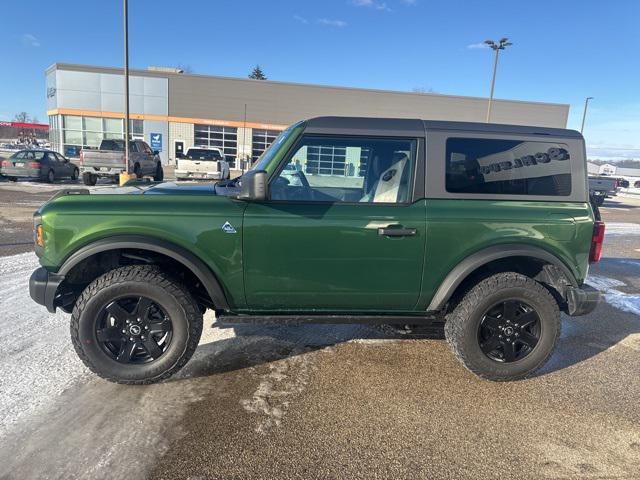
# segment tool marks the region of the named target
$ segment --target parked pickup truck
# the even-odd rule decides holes
[[[604,202],[605,198],[617,195],[617,192],[619,188],[619,180],[616,178],[604,176],[589,176],[588,178],[590,195],[595,201],[596,205],[601,206]]]
[[[117,181],[120,173],[127,170],[125,162],[125,141],[121,139],[106,139],[101,141],[99,150],[85,149],[81,150],[79,163],[84,185],[95,185],[99,177],[107,177]],[[152,175],[155,181],[161,181],[163,177],[163,170],[161,161],[157,151],[152,151],[148,144],[141,140],[132,140],[129,144],[129,161],[128,172],[133,173],[139,178]]]
[[[186,154],[178,158],[175,171],[176,180],[207,179],[211,179],[222,180],[229,179],[230,175],[229,165],[226,161],[221,151],[217,149],[197,147],[192,147],[187,150]]]
[[[482,378],[503,381],[528,377],[548,360],[560,337],[561,312],[575,316],[590,313],[599,302],[599,292],[585,283],[590,263],[600,260],[605,225],[596,219],[588,197],[584,140],[577,131],[536,127],[397,119],[320,117],[298,123],[286,129],[262,155],[252,170],[237,179],[211,184],[189,184],[132,182],[121,188],[63,190],[34,214],[35,250],[41,265],[30,277],[30,297],[53,313],[58,308],[71,313],[71,339],[78,354],[91,371],[113,382],[141,385],[166,379],[185,365],[199,344],[205,309],[214,309],[218,327],[249,324],[355,323],[425,326],[443,321],[446,339],[462,365]]]

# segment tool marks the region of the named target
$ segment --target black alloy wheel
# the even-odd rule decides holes
[[[172,323],[165,311],[157,304],[148,298],[141,296],[132,296],[117,299],[104,306],[95,327],[96,340],[104,352],[111,358],[121,363],[130,364],[142,364],[151,362],[160,358],[170,345],[172,338]]]
[[[506,300],[491,307],[484,313],[478,328],[478,339],[481,350],[489,358],[497,362],[510,363],[523,359],[530,354],[539,342],[541,333],[541,326],[540,319],[536,311],[528,304],[519,300]]]

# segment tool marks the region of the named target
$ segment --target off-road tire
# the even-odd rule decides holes
[[[154,175],[154,181],[158,181],[157,182],[163,181],[164,175],[163,169],[160,163],[158,163],[156,167],[156,171]]]
[[[528,377],[545,364],[551,355],[560,336],[561,327],[560,314],[557,302],[545,287],[529,277],[513,272],[506,272],[493,275],[481,281],[470,290],[447,316],[445,326],[445,337],[454,354],[466,368],[481,378],[496,381],[508,381],[522,379]],[[518,299],[525,302],[533,308],[538,315],[541,328],[540,338],[534,349],[525,357],[510,363],[501,363],[490,358],[481,351],[478,330],[484,313],[495,303],[508,299]]]
[[[84,185],[91,186],[95,186],[97,182],[98,177],[96,175],[88,173],[83,173],[82,178]]]
[[[104,274],[87,286],[78,299],[72,313],[70,327],[71,338],[76,352],[87,367],[98,376],[115,383],[137,385],[155,383],[167,379],[183,367],[191,357],[197,347],[202,331],[203,319],[197,304],[186,288],[155,266],[141,265],[133,265],[118,268]],[[167,312],[171,320],[173,329],[171,342],[162,356],[148,363],[138,364],[122,364],[111,358],[102,350],[95,337],[95,324],[103,307],[112,300],[131,294],[142,294],[153,300]]]

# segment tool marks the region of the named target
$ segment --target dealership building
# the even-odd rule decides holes
[[[151,67],[147,70],[131,70],[130,75],[130,129],[132,137],[143,139],[155,150],[159,150],[164,163],[172,163],[178,154],[193,146],[220,148],[233,167],[238,167],[236,159],[256,159],[284,128],[299,120],[323,115],[385,117],[485,122],[488,99],[471,97],[339,87],[188,74],[169,68]],[[80,149],[97,148],[103,138],[124,138],[124,82],[122,69],[57,63],[46,69],[46,90],[50,140],[52,148],[70,157],[78,157]],[[493,100],[491,122],[565,128],[570,105],[508,100]]]

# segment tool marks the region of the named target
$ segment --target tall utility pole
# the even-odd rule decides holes
[[[507,46],[513,45],[507,40],[509,39],[505,37],[500,39],[498,43],[491,40],[486,40],[484,43],[494,50],[495,53],[492,78],[491,85],[490,94],[486,119],[486,123],[490,123],[491,114],[494,91],[495,82],[497,70],[498,60],[500,50],[505,50]]]
[[[586,97],[585,102],[583,114],[581,127],[580,131],[582,134],[584,129],[586,117],[588,105],[589,101],[593,99],[595,97]]]
[[[128,40],[128,0],[123,0],[124,18],[124,82],[125,80],[124,89],[125,113],[125,163],[126,173],[129,173],[129,146],[130,124],[129,115],[130,117],[129,108],[129,63]]]

